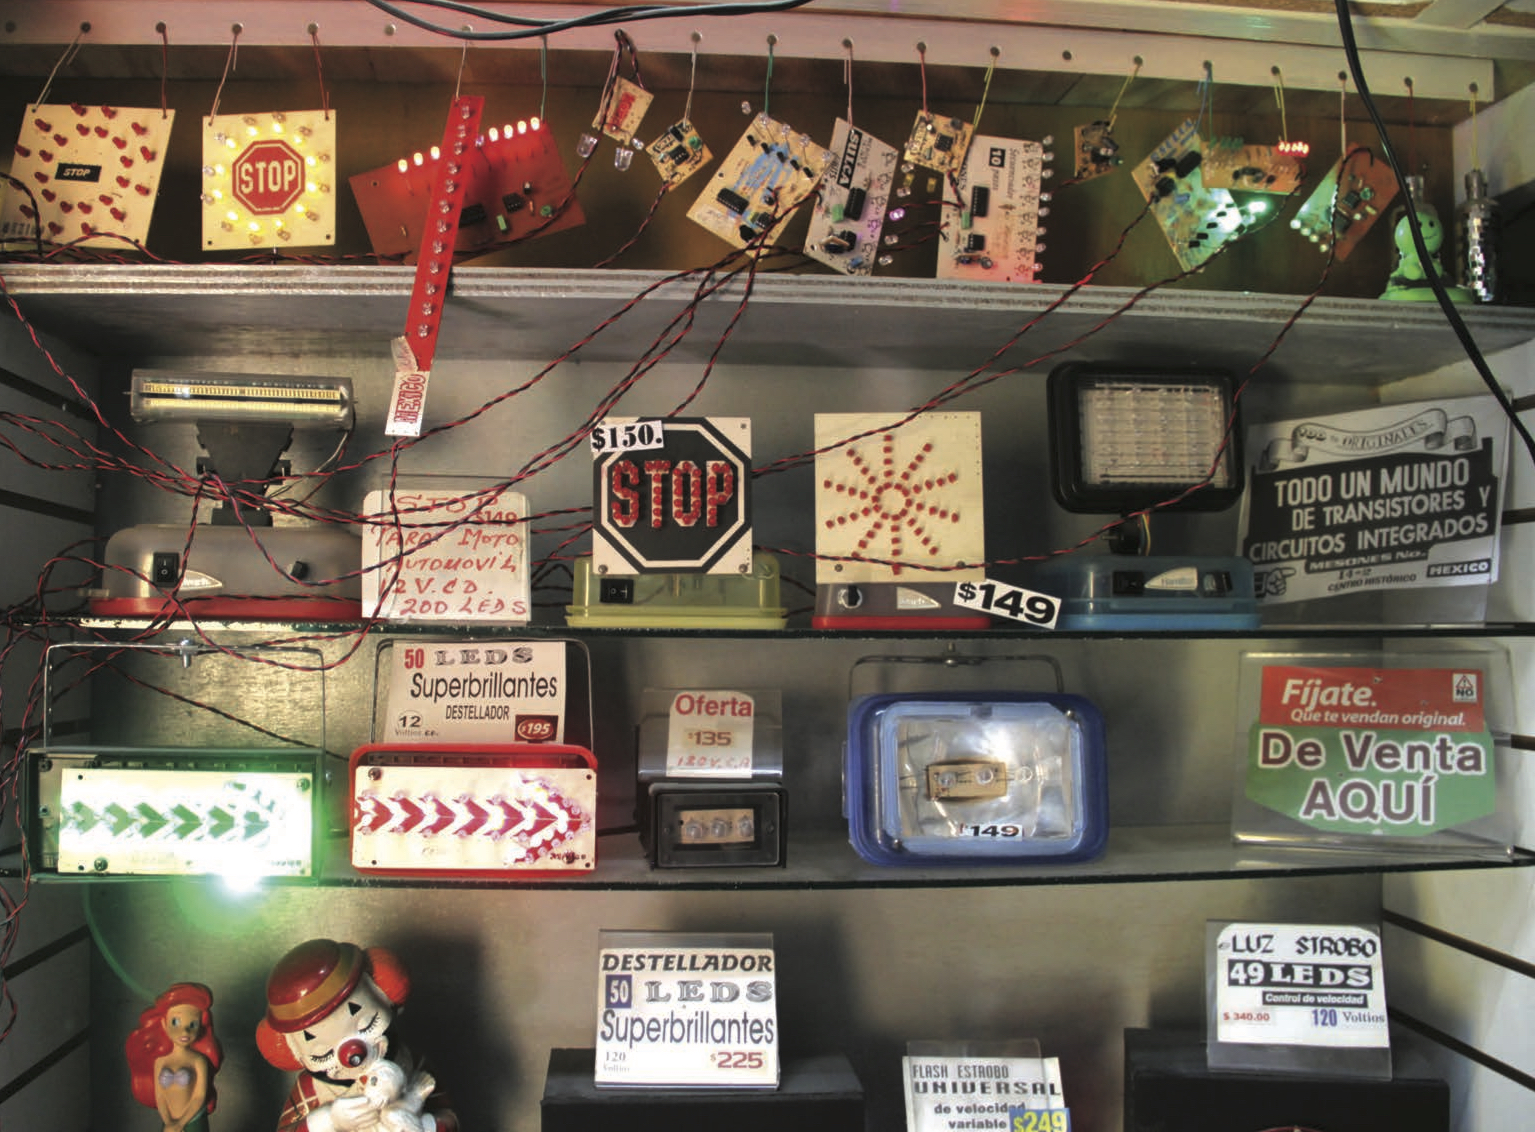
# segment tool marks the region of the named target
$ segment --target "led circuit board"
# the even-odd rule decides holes
[[[1241,138],[1221,138],[1213,141],[1205,151],[1201,167],[1205,187],[1286,195],[1296,190],[1304,180],[1306,170],[1304,159],[1310,148],[1304,142],[1289,142],[1276,145],[1243,145]]]
[[[952,582],[981,579],[985,570],[980,413],[971,412],[926,412],[905,424],[887,414],[815,414],[817,584],[837,584],[904,581]],[[948,567],[943,574],[911,567]]]
[[[975,137],[963,169],[956,178],[946,180],[944,194],[948,224],[945,230],[946,250],[938,258],[938,279],[982,279],[997,282],[1033,282],[1038,269],[1041,202],[1047,152],[1040,142],[979,136]]]
[[[842,274],[863,276],[871,274],[878,257],[881,232],[898,160],[896,149],[840,118],[834,128],[831,150],[834,159],[821,185],[808,230],[805,251],[808,256]]]
[[[553,134],[537,117],[494,127],[479,137],[465,166],[464,205],[453,246],[459,256],[523,238],[544,235],[584,224],[584,217]],[[381,256],[402,256],[409,262],[418,251],[441,155],[436,148],[400,158],[396,163],[352,176],[349,181],[375,253]]]
[[[712,154],[694,126],[685,119],[676,123],[647,147],[646,151],[662,179],[668,185],[674,187],[703,168],[712,158]]]
[[[760,113],[734,146],[687,214],[690,219],[739,249],[756,240],[768,240],[780,229],[795,209],[817,186],[834,159],[832,152],[783,123]]]
[[[974,130],[972,124],[956,117],[940,117],[925,111],[919,111],[904,151],[904,161],[947,175],[957,174],[963,168]]]
[[[1186,271],[1197,268],[1245,229],[1247,217],[1228,190],[1207,188],[1202,180],[1203,143],[1193,120],[1186,120],[1133,170],[1133,178],[1144,196],[1151,201],[1152,211],[1181,267]]]
[[[1334,255],[1338,261],[1344,260],[1389,206],[1397,194],[1398,186],[1389,166],[1377,161],[1368,147],[1351,147],[1331,169],[1290,222],[1292,227],[1306,236],[1324,255],[1335,247]]]

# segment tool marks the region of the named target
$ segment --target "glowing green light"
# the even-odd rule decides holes
[[[1249,212],[1256,215],[1268,211],[1268,203],[1261,200],[1255,200],[1246,205]]]

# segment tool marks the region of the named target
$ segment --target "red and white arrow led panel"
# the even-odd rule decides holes
[[[222,875],[232,878],[312,875],[313,863],[315,776],[313,772],[79,767],[65,770],[60,779],[57,870],[61,874],[112,875]]]
[[[596,855],[596,761],[581,747],[533,744],[489,747],[363,747],[353,754],[351,822],[352,864],[361,872],[401,875],[485,876],[542,871],[585,872],[594,868]]]
[[[904,424],[890,414],[816,414],[816,540],[818,585],[901,581],[976,581],[985,575],[980,413],[925,413]]]

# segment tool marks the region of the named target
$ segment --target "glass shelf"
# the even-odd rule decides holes
[[[1251,343],[1276,334],[1291,321],[1304,296],[1176,288],[1146,295],[1127,287],[1084,286],[1053,310],[1069,289],[1059,284],[1014,285],[910,278],[848,279],[823,275],[763,275],[754,281],[749,308],[731,334],[730,360],[737,364],[950,369],[978,343],[1006,341],[1039,314],[1050,316],[1028,331],[1028,354],[1045,355],[1092,332],[1099,352],[1140,357],[1176,347],[1182,361],[1199,365],[1251,364]],[[67,337],[90,324],[94,350],[127,358],[157,355],[261,354],[272,350],[272,328],[280,326],[284,352],[312,359],[386,358],[413,282],[414,268],[385,266],[9,264],[5,286],[35,326]],[[456,267],[438,346],[438,359],[551,358],[582,341],[581,360],[630,363],[694,297],[694,283],[644,271],[474,267]],[[1321,297],[1296,324],[1272,363],[1294,382],[1370,382],[1401,377],[1403,356],[1424,372],[1463,359],[1463,348],[1435,305]],[[1468,307],[1462,315],[1484,354],[1535,340],[1535,309]],[[700,305],[696,329],[671,357],[682,362],[704,361],[741,300],[741,283],[721,288]],[[586,344],[591,333],[643,291],[646,297],[620,322]],[[785,324],[796,327],[792,343],[782,335]],[[913,337],[914,321],[931,330]]]
[[[397,878],[358,874],[346,861],[345,841],[330,843],[331,861],[318,881],[272,881],[281,886],[312,884],[338,888],[587,890],[602,891],[819,890],[1060,886],[1280,878],[1524,867],[1535,865],[1535,851],[1520,848],[1478,856],[1437,853],[1369,853],[1314,849],[1270,850],[1233,843],[1225,823],[1111,828],[1107,851],[1096,861],[1056,866],[960,868],[956,867],[878,867],[861,860],[842,834],[820,831],[790,835],[785,867],[652,869],[635,833],[616,834],[600,837],[597,868],[590,874],[509,877],[505,879]],[[94,878],[35,874],[33,879],[51,883],[152,883],[166,878],[126,877]],[[19,876],[20,861],[13,854],[5,859],[2,876]],[[219,884],[219,878],[177,878]]]
[[[930,632],[828,630],[800,627],[755,631],[728,629],[660,628],[576,628],[554,624],[511,626],[502,624],[393,622],[371,626],[369,633],[411,636],[518,638],[575,638],[591,640],[656,639],[705,639],[756,641],[822,640],[831,641],[1000,641],[1227,640],[1356,639],[1361,637],[1398,639],[1437,635],[1484,639],[1535,636],[1535,622],[1505,622],[1478,624],[1420,625],[1276,625],[1237,630],[1208,629],[1100,630],[1036,630],[998,626],[986,630]],[[207,620],[196,623],[204,631],[281,634],[289,632],[340,635],[358,630],[357,623]],[[91,630],[142,632],[148,624],[147,620],[84,617],[77,624]],[[180,620],[166,623],[160,631],[167,634],[189,631],[192,623]]]

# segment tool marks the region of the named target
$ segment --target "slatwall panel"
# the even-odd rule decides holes
[[[0,1128],[82,1132],[89,1127],[89,1046],[91,945],[76,889],[54,886],[34,887],[17,915],[20,928],[14,944],[0,959],[6,997],[0,1004],[0,1026],[15,1009],[15,1023],[0,1045]],[[45,563],[69,546],[92,538],[95,485],[92,473],[35,468],[7,450],[0,450],[0,524],[7,552],[0,556],[0,598],[9,608],[33,596]],[[5,438],[26,456],[45,463],[66,464],[74,460],[26,431],[21,417],[61,422],[95,440],[97,428],[77,397],[30,340],[21,325],[6,312],[0,324],[0,410],[13,415],[0,422]],[[27,699],[41,667],[45,640],[26,639],[10,650],[0,675],[0,755],[9,766],[15,758],[22,725],[35,726],[40,719],[26,714]],[[96,362],[49,342],[57,361],[93,396],[98,376]],[[49,585],[77,589],[91,579],[88,566],[68,565],[52,573]],[[12,864],[21,834],[13,819],[14,806],[6,806],[0,846]],[[60,705],[54,723],[64,731],[87,713],[83,694]],[[9,905],[22,898],[23,884],[16,879],[4,881]],[[65,607],[73,598],[66,594],[48,599],[53,608]],[[87,542],[76,551],[90,556],[94,549]]]
[[[1455,1132],[1484,1132],[1529,1127],[1535,1107],[1535,871],[1522,869],[1492,873],[1403,875],[1386,877],[1383,888],[1386,956],[1391,1010],[1398,1020],[1431,1040],[1438,1071],[1452,1082]],[[1535,621],[1535,469],[1516,439],[1512,448],[1500,580],[1487,619]],[[1515,638],[1509,643],[1516,699],[1510,790],[1515,801],[1517,844],[1535,847],[1535,642]],[[1529,344],[1491,359],[1496,373],[1515,398],[1525,425],[1535,429],[1535,346]]]

